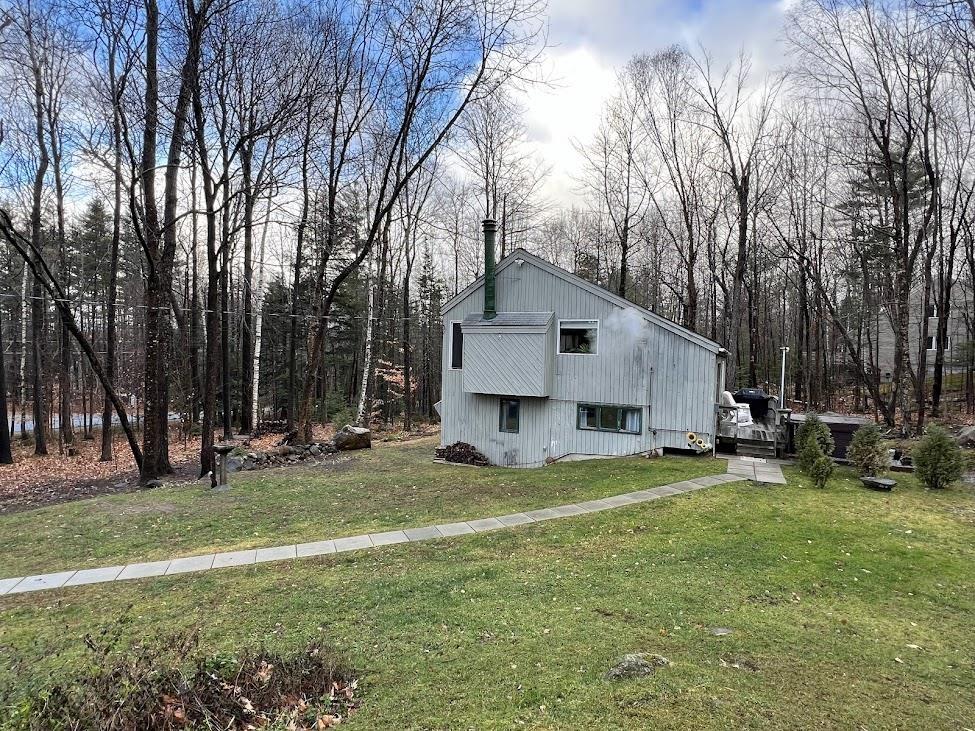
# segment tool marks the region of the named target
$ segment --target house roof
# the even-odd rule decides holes
[[[482,313],[472,313],[467,315],[463,321],[464,325],[477,325],[487,327],[546,327],[554,316],[554,312],[499,312],[493,319],[484,319]]]
[[[718,352],[723,348],[720,344],[688,329],[664,317],[638,305],[518,247],[502,259],[495,268],[497,274],[520,259],[533,265],[561,279],[619,307],[633,309],[651,323],[713,352]],[[442,311],[445,312],[475,291],[483,285],[485,277],[481,276],[470,285],[442,305]],[[506,313],[510,314],[539,314],[537,313]],[[476,313],[476,317],[480,318],[480,313]],[[505,313],[498,312],[498,317]]]

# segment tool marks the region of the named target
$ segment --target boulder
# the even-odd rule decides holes
[[[960,429],[956,439],[959,445],[963,447],[975,447],[975,426],[968,426]]]
[[[234,455],[226,458],[226,469],[228,473],[234,473],[239,472],[243,468],[244,460],[242,457]]]
[[[336,434],[333,441],[336,448],[342,451],[371,448],[371,431],[365,428],[346,425]]]
[[[320,447],[316,444],[317,445],[312,445],[309,449],[310,456],[317,457],[321,455],[321,451]]]

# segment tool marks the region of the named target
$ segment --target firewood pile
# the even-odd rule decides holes
[[[460,442],[456,442],[436,450],[436,457],[444,460],[448,462],[473,465],[476,466],[488,466],[490,463],[488,459],[474,447],[468,443]]]

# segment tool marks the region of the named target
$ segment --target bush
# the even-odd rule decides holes
[[[834,464],[832,459],[822,454],[821,454],[814,460],[810,471],[810,475],[816,486],[821,489],[825,488],[831,476],[834,469]]]
[[[917,477],[928,487],[934,489],[942,489],[961,477],[965,468],[961,448],[943,428],[932,425],[928,430],[926,435],[912,451]]]
[[[820,455],[831,457],[835,448],[834,441],[828,427],[814,414],[809,414],[799,429],[796,436],[796,446],[799,457],[800,468],[808,473],[812,470],[814,460]],[[810,442],[814,443],[815,447],[811,446]]]
[[[889,458],[888,451],[884,443],[880,428],[875,424],[866,424],[857,429],[853,436],[847,452],[847,457],[859,476],[877,476],[886,472],[889,465]]]
[[[246,648],[234,656],[200,654],[198,633],[178,634],[157,643],[142,643],[123,650],[119,628],[130,622],[122,616],[117,627],[105,629],[97,636],[84,638],[88,653],[80,669],[46,679],[33,667],[15,668],[13,687],[0,689],[4,704],[0,711],[0,728],[22,730],[77,729],[166,731],[185,728],[331,728],[355,710],[357,685],[350,670],[340,662],[329,648],[313,643],[302,650],[286,654]]]

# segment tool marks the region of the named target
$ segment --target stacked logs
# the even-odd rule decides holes
[[[472,465],[477,466],[488,466],[490,463],[488,459],[474,447],[468,443],[460,442],[456,442],[436,450],[436,457],[444,460],[448,462]]]

